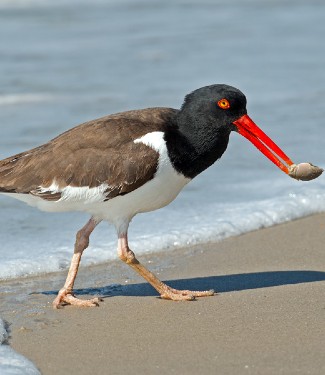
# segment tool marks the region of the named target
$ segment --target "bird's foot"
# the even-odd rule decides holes
[[[214,296],[215,292],[214,290],[204,291],[197,291],[183,290],[179,290],[168,287],[167,287],[165,291],[161,294],[161,298],[166,299],[177,301],[189,301],[194,300],[198,297]]]
[[[103,300],[104,299],[98,298],[98,297],[86,300],[83,300],[76,297],[70,292],[60,291],[58,295],[53,302],[53,306],[56,310],[57,309],[67,304],[76,306],[81,307],[95,307],[99,306],[99,302]]]

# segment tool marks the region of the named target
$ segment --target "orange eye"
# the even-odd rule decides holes
[[[222,99],[217,102],[218,106],[222,109],[228,109],[230,108],[230,104],[228,100],[224,98]]]

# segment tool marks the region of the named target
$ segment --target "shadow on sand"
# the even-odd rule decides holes
[[[325,280],[325,272],[309,271],[276,271],[253,273],[203,277],[187,279],[171,280],[166,280],[167,284],[176,289],[205,290],[213,289],[218,292],[222,293],[245,290],[280,286],[285,285],[323,281]],[[128,285],[114,284],[98,288],[75,289],[74,292],[78,295],[99,295],[103,297],[124,296],[158,296],[158,293],[146,282]],[[56,295],[59,291],[44,291],[39,294]]]

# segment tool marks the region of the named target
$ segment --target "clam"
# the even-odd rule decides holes
[[[318,177],[322,174],[323,170],[323,169],[310,163],[293,164],[288,167],[289,172],[289,176],[297,180],[308,181],[312,180]]]

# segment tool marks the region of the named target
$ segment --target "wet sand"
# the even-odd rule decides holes
[[[52,310],[51,303],[64,280],[65,272],[42,277],[12,280],[0,284],[1,314],[10,325],[10,343],[14,349],[33,361],[43,374],[279,374],[324,374],[325,368],[325,213],[225,240],[219,243],[214,243],[141,257],[141,261],[173,287],[187,289],[215,289],[219,294],[189,302],[177,302],[161,300],[153,289],[121,262],[80,269],[76,287],[86,298],[96,294],[102,294],[105,300],[96,308],[78,308],[67,306],[59,310]]]

